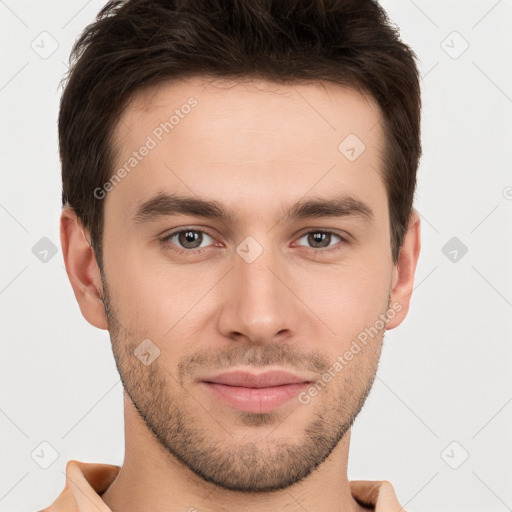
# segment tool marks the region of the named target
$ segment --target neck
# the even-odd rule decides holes
[[[203,480],[161,446],[140,417],[125,394],[125,459],[118,476],[102,496],[103,501],[114,512],[132,512],[149,509],[153,512],[215,512],[239,510],[246,512],[267,512],[271,510],[286,510],[290,512],[309,510],[327,510],[349,512],[361,512],[369,510],[359,505],[351,495],[347,475],[347,471],[350,436],[349,430],[327,459],[307,477],[290,487],[278,491],[247,494],[224,489]]]

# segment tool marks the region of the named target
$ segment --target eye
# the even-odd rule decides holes
[[[334,245],[336,245],[337,241],[346,242],[341,236],[329,231],[315,230],[317,231],[311,231],[305,234],[298,239],[298,241],[305,239],[306,243],[311,244],[310,247],[316,249],[326,249],[332,246],[331,242],[335,241]]]
[[[206,247],[212,243],[213,239],[205,231],[194,229],[186,229],[171,233],[163,238],[162,241],[169,242],[177,247],[177,250],[191,250]],[[202,244],[206,241],[206,245]]]
[[[167,250],[179,253],[200,253],[215,242],[214,238],[209,235],[203,230],[190,228],[175,231],[167,235],[161,240]],[[306,233],[301,236],[294,245],[303,245],[303,239],[308,246],[313,249],[318,249],[322,252],[341,249],[340,245],[343,246],[347,241],[339,235],[331,231],[323,230],[314,230]]]

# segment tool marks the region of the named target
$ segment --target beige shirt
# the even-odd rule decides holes
[[[66,485],[64,489],[52,505],[39,512],[113,512],[103,501],[99,495],[105,492],[116,477],[121,466],[105,464],[80,462],[75,460],[70,460],[66,467]],[[407,512],[400,506],[392,485],[387,481],[349,481],[352,495],[356,501],[376,512]]]

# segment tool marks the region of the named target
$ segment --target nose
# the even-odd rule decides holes
[[[295,281],[286,266],[286,262],[270,249],[266,249],[255,261],[249,262],[235,254],[233,268],[227,277],[225,298],[222,304],[222,308],[219,318],[219,329],[224,336],[233,340],[250,342],[256,344],[274,343],[278,341],[283,342],[292,336],[299,328],[305,313],[300,308],[301,303],[293,291]]]

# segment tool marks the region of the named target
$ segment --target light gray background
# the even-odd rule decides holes
[[[423,243],[410,315],[402,326],[387,335],[378,377],[369,400],[354,426],[348,478],[391,480],[401,503],[410,511],[512,511],[512,424],[511,319],[512,307],[511,259],[512,179],[511,166],[512,126],[512,0],[451,1],[387,0],[382,3],[420,59],[423,93],[423,148],[416,205],[423,218]],[[114,364],[107,332],[95,329],[82,318],[63,267],[58,228],[60,208],[60,170],[57,148],[58,83],[65,71],[71,43],[105,3],[99,0],[49,2],[0,0],[1,67],[0,80],[1,167],[0,210],[3,245],[0,281],[2,356],[0,426],[3,440],[0,471],[0,510],[34,510],[50,504],[64,488],[66,463],[69,459],[119,464],[123,461],[122,387]],[[55,256],[45,256],[36,245],[45,236],[58,248]],[[443,247],[455,236],[454,246]]]

